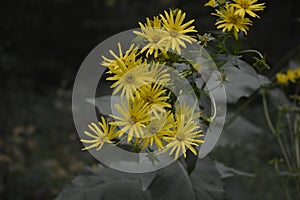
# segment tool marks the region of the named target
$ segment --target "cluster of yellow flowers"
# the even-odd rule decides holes
[[[111,51],[112,60],[103,56],[103,60],[102,65],[108,68],[107,74],[109,74],[108,81],[112,81],[113,95],[118,94],[122,102],[115,105],[116,113],[110,115],[111,119],[101,117],[101,121],[97,124],[93,123],[88,126],[92,132],[85,131],[84,134],[92,139],[81,139],[83,143],[91,144],[83,150],[94,148],[99,151],[105,143],[117,144],[121,141],[125,141],[129,144],[133,145],[135,149],[144,150],[151,152],[157,150],[163,152],[168,151],[171,156],[173,153],[176,160],[182,152],[186,157],[186,150],[190,149],[196,156],[197,152],[195,146],[203,143],[202,136],[198,120],[201,114],[192,107],[184,103],[175,103],[171,101],[168,85],[172,84],[169,71],[163,64],[147,58],[153,54],[154,58],[161,54],[166,56],[169,49],[174,50],[180,54],[180,47],[186,47],[185,42],[192,42],[196,40],[185,33],[195,32],[194,27],[189,25],[193,24],[193,20],[183,24],[186,15],[180,10],[171,10],[168,14],[165,10],[164,15],[156,16],[151,21],[148,17],[146,24],[140,23],[141,28],[141,32],[133,32],[137,35],[145,39],[147,45],[141,48],[133,43],[124,53],[120,43],[118,43],[118,56],[115,52]]]
[[[242,31],[246,36],[249,29],[248,27],[252,25],[252,21],[248,17],[259,18],[259,17],[255,12],[264,10],[264,3],[257,3],[258,0],[235,0],[231,1],[221,0],[209,0],[204,6],[209,6],[215,8],[215,13],[211,13],[219,18],[215,24],[218,29],[222,29],[223,32],[232,32],[236,40],[238,40],[238,34]]]
[[[293,69],[289,69],[285,72],[287,73],[277,73],[276,76],[277,82],[281,84],[285,84],[284,85],[289,83],[290,82],[294,83],[298,80],[300,79],[300,66],[299,68]]]
[[[152,21],[148,18],[145,20],[148,21],[144,24],[140,22],[139,24],[142,32],[136,31],[133,32],[146,40],[147,44],[142,50],[141,52],[147,51],[146,56],[154,54],[154,57],[157,57],[159,51],[164,54],[169,50],[175,51],[179,54],[181,54],[181,47],[186,48],[185,42],[191,43],[196,42],[195,38],[186,33],[193,33],[197,32],[194,26],[191,26],[194,21],[195,20],[191,20],[185,23],[184,22],[185,16],[186,18],[186,13],[183,13],[180,9],[170,10],[170,12],[164,11],[164,16],[162,13],[158,16],[154,16]]]

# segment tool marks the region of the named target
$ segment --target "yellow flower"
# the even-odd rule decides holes
[[[278,83],[283,84],[287,84],[289,79],[286,74],[281,73],[277,73],[276,76],[276,80],[277,78]]]
[[[121,73],[117,74],[112,77],[107,78],[107,80],[116,81],[109,87],[114,88],[113,95],[119,93],[117,92],[121,91],[121,95],[119,96],[123,97],[125,95],[127,100],[132,99],[134,98],[134,94],[137,89],[142,86],[150,83],[154,80],[150,73],[149,72],[149,64],[141,64],[129,70],[125,65],[121,67],[125,68],[124,69],[123,73]]]
[[[191,20],[186,23],[183,24],[186,15],[184,12],[183,14],[181,10],[173,10],[175,11],[170,11],[170,13],[164,11],[165,16],[161,14],[160,15],[163,25],[167,32],[167,36],[166,36],[162,39],[161,39],[159,43],[165,43],[166,47],[165,48],[167,52],[171,47],[172,50],[176,50],[178,54],[181,54],[181,50],[180,47],[186,48],[186,46],[185,42],[192,43],[192,42],[196,42],[196,39],[188,35],[186,35],[187,33],[198,32],[194,29],[195,27],[194,26],[190,26],[194,21],[195,20]]]
[[[184,102],[185,103],[179,103],[179,105],[176,105],[175,108],[176,112],[176,116],[183,116],[184,122],[186,122],[190,120],[195,120],[199,119],[199,118],[201,115],[201,113],[196,111],[196,109],[188,105]],[[179,118],[178,120],[180,120]]]
[[[161,28],[161,23],[158,17],[157,16],[152,20],[151,21],[148,17],[146,20],[147,21],[145,25],[143,25],[140,21],[139,23],[142,32],[134,31],[133,32],[137,35],[142,37],[146,39],[148,43],[142,48],[141,53],[142,53],[147,50],[146,57],[153,54],[154,54],[155,59],[158,55],[160,50],[164,55],[166,55],[165,50],[165,42],[160,42],[163,37],[167,36],[167,32]]]
[[[164,86],[167,86],[169,83],[171,79],[170,78],[170,74],[168,72],[169,69],[165,65],[160,63],[156,63],[152,62],[151,64],[150,62],[149,73],[152,75],[150,75],[154,80],[154,82]]]
[[[194,146],[198,146],[199,144],[205,142],[199,138],[203,136],[203,135],[199,133],[203,132],[198,128],[200,128],[194,120],[190,120],[186,121],[185,122],[184,115],[177,115],[176,118],[177,121],[174,123],[173,128],[171,131],[171,136],[165,138],[167,139],[168,143],[163,151],[167,151],[170,150],[169,154],[171,155],[175,153],[174,159],[177,160],[179,156],[180,153],[183,153],[185,158],[186,156],[186,150],[189,149],[195,155],[197,155],[197,152]]]
[[[158,149],[163,149],[165,137],[170,134],[170,130],[172,127],[174,121],[173,114],[169,111],[164,113],[163,113],[158,116],[154,119],[144,128],[143,129],[144,133],[144,137],[141,139],[142,145],[141,149],[145,149],[145,148],[149,147],[153,148],[154,143]]]
[[[298,79],[299,77],[300,79],[300,67],[295,69],[295,73]]]
[[[87,150],[92,148],[96,148],[96,150],[100,150],[103,147],[104,143],[112,143],[111,140],[113,140],[115,138],[116,134],[116,126],[112,125],[109,125],[106,121],[102,115],[101,120],[102,121],[97,123],[100,127],[100,128],[94,123],[92,123],[89,125],[88,126],[91,131],[95,133],[96,134],[92,134],[87,131],[84,131],[84,134],[92,138],[91,140],[82,139],[80,140],[81,142],[91,144],[91,145],[82,149],[83,150]]]
[[[293,70],[289,69],[288,71],[287,69],[287,74],[286,75],[289,81],[290,81],[294,83],[297,81],[295,80],[297,75],[296,76],[296,72]]]
[[[209,0],[208,2],[203,5],[206,6],[213,7],[217,6],[217,2],[214,0]]]
[[[252,25],[252,21],[251,23],[250,19],[242,17],[236,14],[235,13],[235,8],[229,4],[226,4],[225,9],[217,10],[215,11],[217,12],[212,14],[220,18],[215,24],[215,26],[216,24],[218,29],[222,29],[223,32],[229,31],[227,32],[233,31],[235,39],[237,40],[238,38],[238,34],[241,30],[242,31],[247,35],[247,31],[249,30],[248,26]]]
[[[126,103],[122,102],[122,105],[116,104],[115,107],[116,109],[119,113],[119,115],[109,115],[114,118],[115,121],[111,122],[111,124],[120,127],[120,131],[119,131],[117,136],[122,137],[123,134],[127,132],[128,133],[127,142],[129,143],[132,139],[134,137],[141,137],[143,136],[143,132],[142,127],[145,127],[145,123],[148,123],[150,120],[150,113],[147,105],[144,101],[140,100],[139,100],[131,102],[127,101]]]
[[[121,45],[122,44],[118,43],[119,56],[118,56],[111,50],[109,51],[110,53],[114,58],[115,59],[109,59],[103,56],[102,55],[103,60],[102,65],[108,67],[110,71],[107,73],[112,73],[117,74],[122,73],[125,71],[130,70],[122,68],[123,65],[127,66],[127,68],[132,68],[139,64],[140,62],[141,64],[141,59],[136,60],[136,58],[139,54],[138,49],[138,47],[135,47],[134,44],[131,45],[128,50],[124,54],[122,50]]]
[[[254,4],[259,0],[232,0],[236,3],[231,4],[237,9],[235,12],[235,14],[240,15],[242,17],[244,17],[246,13],[250,15],[252,17],[260,17],[255,13],[253,12],[257,11],[261,11],[264,10],[265,6],[263,5],[266,3]]]
[[[161,85],[157,84],[148,84],[148,85],[141,86],[137,92],[139,97],[149,106],[149,108],[153,114],[157,115],[158,113],[162,113],[166,110],[163,109],[167,107],[171,109],[171,105],[165,101],[169,99],[169,96],[164,95],[166,91]]]

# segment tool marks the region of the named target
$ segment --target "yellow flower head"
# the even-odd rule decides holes
[[[134,99],[134,94],[137,89],[142,86],[150,83],[154,81],[153,77],[152,77],[150,72],[149,74],[149,64],[144,63],[146,64],[140,64],[134,68],[128,70],[125,65],[124,67],[129,71],[124,71],[124,73],[120,73],[115,75],[112,77],[107,78],[107,80],[116,81],[109,87],[114,88],[113,95],[116,94],[121,91],[121,97],[126,96],[126,100],[133,99]]]
[[[209,0],[208,2],[203,5],[205,6],[212,7],[216,7],[218,5],[216,1],[217,0]]]
[[[215,24],[215,26],[216,24],[218,29],[222,29],[223,32],[227,32],[233,31],[235,39],[237,40],[238,38],[238,33],[241,31],[243,31],[246,36],[249,29],[248,26],[252,25],[252,23],[250,19],[242,17],[241,16],[236,14],[235,12],[235,8],[230,4],[226,4],[225,9],[221,8],[220,10],[216,10],[216,13],[213,13],[213,15],[217,16],[220,18]]]
[[[201,113],[197,111],[196,110],[196,109],[188,105],[184,102],[185,103],[179,103],[179,105],[176,105],[175,108],[176,112],[176,116],[180,116],[177,120],[180,120],[181,118],[181,116],[183,116],[184,122],[184,123],[190,120],[195,120],[199,119],[199,118],[201,115]]]
[[[86,131],[83,133],[93,139],[90,140],[84,139],[79,140],[82,141],[80,142],[91,144],[90,146],[83,148],[83,150],[87,150],[92,148],[96,148],[96,150],[100,150],[103,147],[104,143],[112,143],[111,140],[113,140],[116,136],[116,126],[114,125],[109,125],[106,121],[102,115],[101,120],[101,122],[98,122],[98,126],[99,124],[100,128],[94,123],[90,123],[92,124],[88,125],[89,129],[95,134],[91,134],[90,132]]]
[[[170,130],[172,127],[174,120],[173,115],[169,110],[168,112],[162,113],[151,120],[151,122],[144,128],[143,129],[144,133],[144,137],[142,138],[141,139],[142,147],[140,148],[144,149],[148,147],[152,148],[155,144],[158,149],[162,149],[165,145],[164,141],[166,136],[170,135]]]
[[[129,69],[134,67],[139,63],[141,63],[141,59],[136,60],[137,56],[139,55],[138,48],[139,47],[135,47],[134,44],[131,45],[128,50],[124,54],[122,50],[121,45],[119,42],[118,45],[119,54],[118,56],[111,50],[109,51],[110,53],[114,58],[115,59],[109,59],[103,56],[102,55],[103,60],[102,65],[108,67],[110,71],[108,71],[109,74],[113,74],[112,73],[116,74],[123,73]],[[124,68],[125,65],[125,70]]]
[[[300,67],[295,69],[295,73],[297,78],[300,78]]]
[[[166,91],[163,86],[162,86],[158,84],[148,84],[148,85],[141,86],[137,92],[139,97],[148,105],[150,110],[156,115],[159,113],[163,113],[164,112],[166,107],[171,108],[171,105],[165,101],[169,99],[169,98],[170,97],[165,95]]]
[[[149,72],[154,80],[154,82],[164,86],[170,85],[169,84],[171,80],[170,77],[170,73],[167,71],[169,71],[168,67],[167,67],[163,64],[157,62],[157,63],[152,62],[151,64],[150,62]]]
[[[297,77],[296,71],[289,69],[288,71],[287,69],[287,74],[286,75],[289,81],[293,82],[294,83],[297,81],[295,80]]]
[[[167,52],[171,47],[172,50],[176,50],[178,54],[181,54],[181,50],[180,47],[186,48],[186,46],[185,42],[192,43],[192,42],[196,42],[196,39],[188,35],[186,35],[187,33],[198,32],[194,29],[195,27],[194,26],[190,26],[194,21],[195,20],[191,20],[185,23],[183,23],[186,15],[184,12],[183,14],[181,10],[176,10],[174,11],[169,11],[171,12],[164,11],[164,15],[160,14],[160,15],[163,25],[167,32],[167,36],[163,37],[159,43],[165,43],[166,47],[165,48]]]
[[[245,17],[246,13],[250,15],[251,17],[255,17],[259,18],[259,16],[255,13],[253,12],[257,11],[261,11],[264,10],[265,6],[264,5],[265,3],[254,4],[259,0],[232,0],[236,3],[231,4],[236,8],[235,14],[242,16],[240,17]]]
[[[126,103],[122,102],[122,105],[116,104],[115,107],[118,112],[118,115],[109,115],[114,118],[115,121],[111,122],[111,124],[120,127],[120,131],[118,133],[118,137],[122,137],[124,133],[128,133],[127,138],[127,142],[129,143],[132,139],[134,137],[143,137],[143,132],[142,127],[145,127],[145,124],[149,122],[151,118],[150,117],[150,113],[148,107],[148,106],[144,101],[140,100],[135,100],[137,101],[126,101]]]
[[[287,84],[289,80],[289,79],[286,74],[281,73],[277,73],[276,76],[276,80],[277,78],[278,83],[283,84]]]
[[[148,43],[142,48],[141,53],[142,53],[147,50],[146,57],[153,54],[156,59],[157,55],[158,57],[159,51],[165,54],[165,42],[160,42],[163,37],[167,36],[167,32],[161,28],[161,24],[160,20],[157,16],[152,20],[151,21],[148,17],[146,20],[146,24],[142,24],[140,21],[139,23],[142,32],[134,31],[133,31],[136,35],[140,36],[145,39]]]
[[[191,119],[185,122],[185,116],[183,115],[177,115],[176,119],[178,121],[174,122],[173,127],[171,131],[171,136],[165,138],[168,142],[168,143],[163,151],[167,151],[170,150],[169,154],[171,155],[175,153],[174,158],[176,161],[178,158],[180,153],[183,153],[184,157],[186,157],[186,150],[189,149],[195,155],[197,155],[197,152],[194,146],[198,146],[199,144],[205,142],[199,138],[203,136],[201,133],[202,132],[196,121],[192,120]]]

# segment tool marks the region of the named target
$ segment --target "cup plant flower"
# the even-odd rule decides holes
[[[94,148],[100,151],[105,143],[116,145],[124,143],[131,146],[133,152],[152,152],[157,150],[161,152],[167,152],[177,160],[182,154],[186,159],[187,151],[192,152],[196,157],[200,144],[205,143],[204,138],[205,130],[213,119],[211,115],[200,112],[199,105],[191,105],[185,102],[176,101],[176,96],[170,88],[175,84],[171,74],[170,68],[179,71],[180,76],[188,80],[194,91],[199,97],[204,93],[203,88],[199,88],[195,82],[195,77],[201,77],[200,65],[184,58],[182,52],[191,44],[197,44],[204,48],[209,46],[213,50],[209,52],[213,59],[220,55],[233,55],[237,51],[230,48],[226,41],[233,43],[240,39],[241,33],[247,34],[248,29],[253,23],[250,18],[259,18],[257,13],[265,8],[264,3],[259,3],[255,0],[237,0],[231,1],[211,0],[204,5],[215,8],[212,15],[217,17],[216,28],[222,30],[210,33],[199,34],[194,25],[194,19],[188,20],[185,12],[180,9],[172,9],[168,11],[164,11],[156,16],[148,18],[143,22],[139,22],[140,29],[133,32],[137,38],[128,49],[124,49],[121,42],[117,44],[118,52],[109,51],[110,57],[102,57],[102,67],[106,67],[107,81],[111,83],[112,95],[119,95],[121,102],[114,105],[116,112],[105,116],[101,116],[100,122],[88,124],[89,130],[84,132],[85,138],[80,140],[87,146],[83,150]],[[217,66],[222,73],[222,62],[216,60]],[[179,64],[184,64],[188,68],[181,70],[177,69]],[[224,71],[221,81],[226,82],[226,75]],[[198,54],[202,53],[200,48]],[[165,65],[171,67],[166,69]],[[260,61],[264,58],[261,56]]]

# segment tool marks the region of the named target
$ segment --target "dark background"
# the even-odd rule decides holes
[[[0,132],[0,199],[53,199],[69,181],[86,165],[94,165],[98,163],[86,152],[81,151],[82,146],[79,141],[73,122],[71,108],[71,101],[72,85],[81,63],[85,57],[95,46],[108,37],[118,33],[138,26],[138,21],[144,21],[146,17],[151,17],[160,13],[165,9],[178,7],[187,12],[187,18],[196,20],[195,24],[200,33],[215,29],[213,25],[215,18],[210,15],[211,9],[203,6],[206,1],[200,0],[95,0],[1,0],[0,5]],[[267,60],[273,71],[284,69],[300,43],[300,19],[299,12],[300,0],[266,0],[267,6],[266,10],[260,14],[261,20],[256,18],[243,47],[257,49],[267,55]],[[251,192],[265,193],[253,187]],[[231,155],[234,150],[227,150]],[[268,162],[258,160],[254,162]]]

